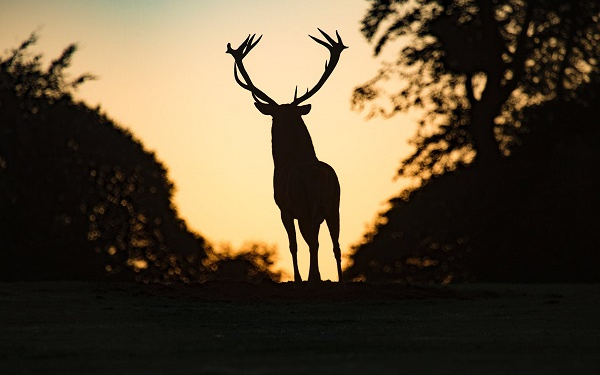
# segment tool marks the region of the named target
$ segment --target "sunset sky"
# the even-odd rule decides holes
[[[233,58],[225,52],[228,41],[236,48],[250,33],[263,34],[262,40],[244,61],[254,83],[279,103],[291,102],[296,84],[300,93],[313,86],[321,76],[328,51],[310,39],[307,34],[320,37],[317,27],[333,35],[337,29],[348,49],[343,52],[338,66],[323,88],[309,100],[313,110],[304,119],[310,131],[318,157],[335,168],[342,187],[340,244],[346,256],[351,245],[357,243],[390,197],[401,191],[406,181],[393,179],[400,160],[411,150],[406,140],[415,132],[414,118],[396,116],[390,120],[376,119],[365,121],[365,113],[351,112],[350,101],[353,88],[374,76],[380,64],[373,56],[372,49],[360,33],[360,22],[368,6],[366,1],[330,0],[281,1],[269,0],[160,1],[0,0],[0,48],[4,56],[36,30],[41,38],[32,51],[43,53],[45,64],[60,55],[67,45],[74,42],[80,47],[68,72],[73,78],[88,71],[100,78],[80,87],[76,97],[94,107],[99,105],[115,122],[128,129],[166,165],[176,186],[175,202],[179,212],[192,228],[217,246],[228,243],[236,249],[246,242],[260,241],[279,248],[279,266],[291,275],[291,261],[285,232],[272,196],[273,165],[270,146],[270,119],[255,109],[251,95],[236,84],[233,77]],[[337,280],[330,239],[323,224],[320,240],[321,275],[325,279]],[[306,279],[308,272],[308,249],[299,235],[299,258],[301,275]]]

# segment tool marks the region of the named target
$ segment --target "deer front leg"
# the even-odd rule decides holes
[[[318,237],[320,223],[316,223],[309,220],[299,220],[299,225],[300,231],[302,235],[309,247],[310,257],[310,264],[308,281],[312,284],[317,283],[321,281],[318,262],[318,250],[319,246]]]
[[[281,211],[281,216],[282,222],[286,230],[288,236],[289,244],[290,251],[292,256],[294,272],[294,279],[295,283],[301,283],[302,281],[298,266],[297,251],[297,247],[296,232],[293,217],[288,213]]]

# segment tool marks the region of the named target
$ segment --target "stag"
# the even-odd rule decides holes
[[[342,284],[341,253],[339,242],[339,232],[340,228],[339,217],[340,187],[337,176],[333,168],[317,158],[309,132],[301,116],[310,113],[311,104],[299,105],[311,97],[322,87],[333,71],[339,60],[341,53],[346,48],[336,30],[337,41],[318,28],[327,42],[309,35],[313,40],[327,48],[330,53],[330,61],[325,63],[325,71],[315,86],[299,98],[296,85],[293,102],[286,104],[278,104],[266,94],[254,85],[243,64],[244,57],[259,43],[261,36],[254,42],[255,35],[249,35],[237,49],[233,49],[228,42],[226,52],[234,57],[234,78],[237,83],[252,94],[256,107],[261,113],[272,117],[272,154],[274,162],[274,199],[281,212],[281,219],[288,235],[290,252],[292,256],[295,282],[300,284],[302,280],[298,267],[295,219],[297,220],[300,231],[309,248],[310,262],[308,281],[312,284],[321,280],[318,263],[318,235],[321,224],[325,221],[329,230],[333,246],[333,250],[337,265],[338,279]]]

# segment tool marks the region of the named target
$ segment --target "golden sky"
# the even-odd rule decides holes
[[[46,64],[59,55],[68,44],[75,42],[80,46],[69,71],[74,78],[85,71],[97,75],[99,80],[87,83],[78,90],[78,98],[93,106],[99,105],[116,122],[129,130],[166,165],[176,186],[175,203],[190,227],[216,245],[227,243],[237,248],[245,242],[256,241],[277,245],[280,259],[278,265],[292,276],[287,237],[272,197],[273,166],[270,145],[270,119],[255,109],[251,95],[236,84],[233,77],[233,58],[225,52],[228,41],[236,48],[250,33],[263,34],[262,40],[243,61],[254,83],[279,103],[291,102],[296,84],[300,93],[313,86],[321,76],[328,51],[310,39],[307,34],[320,37],[317,27],[333,35],[337,29],[348,48],[342,53],[340,62],[324,87],[309,100],[313,110],[303,118],[310,131],[318,157],[335,168],[342,188],[340,245],[344,254],[359,240],[390,197],[399,192],[404,185],[402,180],[392,181],[399,162],[411,149],[406,140],[416,131],[412,118],[397,116],[390,120],[377,119],[366,121],[365,114],[350,111],[350,99],[353,88],[374,76],[381,62],[373,58],[372,49],[360,33],[360,22],[368,6],[367,1],[333,0],[278,1],[216,0],[190,1],[126,0],[0,0],[0,45],[2,54],[15,47],[37,30],[41,38],[33,50],[44,54]],[[320,266],[323,279],[338,280],[328,232],[323,225],[320,238]],[[305,280],[308,273],[308,248],[299,235],[299,268]]]

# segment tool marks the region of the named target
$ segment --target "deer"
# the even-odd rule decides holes
[[[262,35],[254,42],[256,34],[249,35],[237,49],[233,49],[228,42],[226,52],[234,57],[234,80],[244,89],[250,91],[254,100],[254,104],[260,113],[272,117],[271,137],[274,166],[273,186],[275,203],[279,208],[283,225],[287,233],[294,271],[294,281],[297,285],[302,283],[298,265],[295,219],[297,221],[301,234],[308,246],[310,255],[308,281],[310,285],[318,284],[321,280],[318,263],[319,235],[320,226],[325,220],[330,234],[337,266],[338,282],[343,285],[341,262],[341,251],[339,243],[340,221],[339,207],[340,203],[340,186],[338,178],[333,168],[317,158],[309,131],[302,118],[310,112],[311,104],[300,105],[313,96],[325,83],[337,65],[342,51],[348,47],[344,45],[338,32],[336,31],[337,41],[332,38],[320,29],[325,41],[309,35],[313,40],[327,48],[330,54],[329,62],[325,61],[325,70],[317,84],[303,95],[298,96],[298,87],[296,86],[293,100],[288,104],[279,104],[254,85],[243,64],[243,60],[262,38]]]

